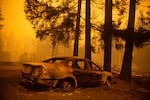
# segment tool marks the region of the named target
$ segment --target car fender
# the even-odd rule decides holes
[[[59,79],[53,81],[53,87],[56,87],[58,82],[61,80],[69,78],[73,79],[75,83],[75,89],[78,85],[77,80],[75,76],[71,74],[68,75],[63,77],[62,77]]]
[[[112,78],[113,77],[112,73],[106,71],[103,71],[99,72],[95,72],[98,74],[102,75],[101,81],[104,83],[107,81],[108,77]]]

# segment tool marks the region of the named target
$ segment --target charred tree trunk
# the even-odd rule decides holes
[[[128,26],[126,35],[127,39],[126,37],[125,50],[123,59],[122,70],[121,68],[120,78],[124,80],[129,81],[131,80],[131,77],[132,73],[131,75],[132,70],[131,72],[132,64],[132,59],[133,45],[133,39],[134,29],[135,15],[135,8],[136,0],[130,0],[130,3],[129,16]]]
[[[107,71],[111,72],[111,53],[112,39],[112,0],[105,0],[105,20],[104,35],[104,45],[105,43],[104,52],[104,70]]]
[[[122,67],[120,75],[120,78],[123,80],[130,81],[131,79],[131,73],[132,59],[133,43],[133,41],[129,40],[126,40],[125,46],[125,50],[124,54]]]
[[[74,47],[73,56],[78,56],[78,45],[79,39],[80,25],[80,19],[81,5],[81,0],[78,0],[78,10],[77,14],[76,25],[75,38]]]
[[[90,0],[86,0],[86,23],[85,36],[85,58],[87,58],[91,60],[91,41],[90,43],[91,33],[90,35],[91,31],[90,25],[91,27],[90,22]]]

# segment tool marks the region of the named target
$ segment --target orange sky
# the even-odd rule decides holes
[[[1,22],[4,26],[5,27],[1,30],[0,35],[2,38],[0,41],[1,43],[2,41],[2,50],[0,50],[1,55],[2,54],[3,52],[3,56],[11,56],[9,57],[3,57],[6,58],[2,60],[9,60],[8,59],[12,61],[18,61],[23,54],[34,54],[35,52],[39,54],[35,56],[39,58],[40,59],[47,58],[51,56],[51,48],[49,44],[45,41],[41,42],[36,39],[35,36],[34,30],[33,30],[31,25],[28,20],[26,20],[24,11],[24,0],[0,0],[0,9],[2,9],[2,15],[4,18],[5,19]],[[150,50],[150,46],[149,46],[142,49],[136,49],[134,55],[135,56],[139,57],[139,58],[139,59],[135,59],[135,61],[144,63],[144,66],[148,66],[150,65],[146,59],[150,59],[150,55],[149,50]],[[103,51],[100,52],[102,53],[97,54],[93,54],[94,57],[92,58],[96,58],[94,60],[99,63],[102,64],[103,62]],[[112,60],[116,63],[118,63],[117,60],[121,57],[117,55],[123,54],[115,51],[114,55],[116,55],[115,60]],[[67,51],[69,52],[68,55],[72,55],[72,52],[62,46],[59,46],[58,49],[61,48],[63,48],[62,51]],[[93,12],[94,15],[101,13],[96,10],[95,10],[91,12]],[[80,50],[83,54],[79,54],[83,56],[84,52],[83,48],[81,45]],[[58,50],[57,50],[57,55],[64,55]],[[142,5],[144,5],[146,4],[150,5],[150,4],[149,0],[146,0],[146,3]],[[139,64],[135,66],[140,66],[143,64],[139,63],[141,64]],[[103,18],[102,13],[100,17],[101,18]],[[2,59],[2,55],[0,58],[1,61]],[[82,13],[84,10],[85,9],[82,9]],[[100,60],[101,58],[101,62],[98,62]],[[139,9],[143,9],[145,8],[141,8]],[[143,57],[141,58],[140,58],[141,56]],[[141,59],[140,61],[138,60]],[[144,50],[144,54],[143,52]]]
[[[33,52],[34,48],[31,46],[30,48],[26,48],[28,44],[31,44],[32,46],[32,43],[35,39],[35,35],[33,29],[31,28],[31,24],[25,18],[25,13],[23,11],[23,0],[1,0],[0,2],[0,6],[2,10],[2,15],[4,18],[3,22],[1,23],[5,26],[4,27],[1,33],[3,38],[3,51],[7,52],[11,52],[11,59],[17,60],[20,54],[26,51]],[[13,57],[14,56],[16,57]]]

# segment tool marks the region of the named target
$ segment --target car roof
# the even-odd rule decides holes
[[[44,60],[42,61],[55,60],[59,59],[57,60],[61,59],[59,60],[67,59],[74,60],[72,59],[77,60],[86,60],[90,61],[90,60],[86,58],[82,58],[77,56],[70,56],[66,57],[67,56],[63,57],[55,57]]]

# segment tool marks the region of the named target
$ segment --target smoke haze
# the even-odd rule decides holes
[[[50,46],[50,42],[47,38],[47,40],[39,41],[39,40],[35,38],[35,33],[31,25],[27,19],[26,21],[24,10],[24,0],[0,0],[0,8],[2,11],[2,16],[4,20],[0,22],[5,26],[0,31],[0,61],[37,61],[48,58],[52,57],[52,52],[54,57],[55,56],[70,56],[72,55],[73,47],[73,41],[70,42],[69,47],[70,48],[67,48],[60,44],[54,49],[53,50],[51,44]],[[150,71],[150,63],[149,58],[150,60],[150,55],[149,50],[150,52],[150,46],[146,46],[146,47],[138,49],[134,48],[133,63],[133,69],[139,71]],[[124,51],[117,51],[117,50],[113,48],[112,59],[112,67],[118,66],[116,67],[120,68],[122,62],[122,58]],[[92,60],[100,65],[103,65],[103,51],[101,48],[96,54],[92,52]],[[80,40],[81,43],[79,47],[79,56],[84,57],[84,40]]]

